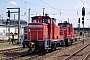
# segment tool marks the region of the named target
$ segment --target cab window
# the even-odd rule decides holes
[[[35,22],[38,22],[38,18],[34,18],[33,21],[33,22],[37,23]]]
[[[62,27],[63,25],[63,23],[59,23],[58,27],[59,26]]]
[[[68,24],[64,24],[67,26],[65,27],[70,27],[70,25]]]
[[[50,23],[50,19],[46,18],[43,18],[43,23]]]

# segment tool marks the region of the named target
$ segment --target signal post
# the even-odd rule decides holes
[[[10,12],[10,10],[8,10],[7,14],[8,12],[9,21],[10,19],[10,13],[18,13],[18,42],[16,43],[20,44],[21,40],[20,42],[20,8],[6,8],[9,9],[17,9],[19,11],[17,12]],[[10,32],[10,23],[9,25],[9,34]],[[10,38],[10,35],[9,36]]]
[[[80,17],[78,21],[78,25],[79,31],[78,30],[79,33],[79,41],[80,39]]]
[[[82,42],[84,45],[84,20],[85,12],[85,8],[83,6],[82,11],[82,18],[83,30],[83,38]]]

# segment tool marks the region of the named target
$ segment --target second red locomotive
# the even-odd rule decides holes
[[[24,39],[23,46],[25,46],[26,45],[29,49],[33,51],[38,50],[45,50],[56,49],[56,47],[61,45],[62,44],[66,46],[67,46],[73,43],[73,42],[76,38],[74,34],[74,30],[72,26],[73,25],[67,22],[62,23],[58,23],[58,27],[56,24],[56,19],[54,18],[50,18],[50,17],[46,15],[47,16],[36,16],[32,17],[32,22],[27,25],[29,26],[25,26],[24,29]]]

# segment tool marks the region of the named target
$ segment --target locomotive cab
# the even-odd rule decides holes
[[[34,51],[37,50],[44,50],[46,46],[45,45],[45,39],[48,39],[49,38],[48,34],[50,33],[48,33],[49,29],[48,31],[49,26],[48,26],[50,23],[50,17],[46,16],[36,16],[32,17],[32,22],[27,25],[29,26],[25,27],[24,28],[24,33],[25,31],[24,36],[24,43],[23,44],[27,46],[29,49]],[[46,43],[46,45],[47,45],[47,44]],[[38,49],[38,47],[39,47],[39,48]]]

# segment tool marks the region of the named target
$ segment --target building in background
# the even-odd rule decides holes
[[[9,29],[9,24],[6,25],[6,21],[8,20],[0,20],[0,35],[4,34],[2,35],[8,34],[9,30],[8,27]],[[14,33],[18,33],[18,20],[10,20],[10,32]],[[21,28],[20,31],[22,32],[20,32],[22,35],[23,31],[23,26],[26,26],[27,24],[27,22],[23,20],[20,20],[20,24]]]

